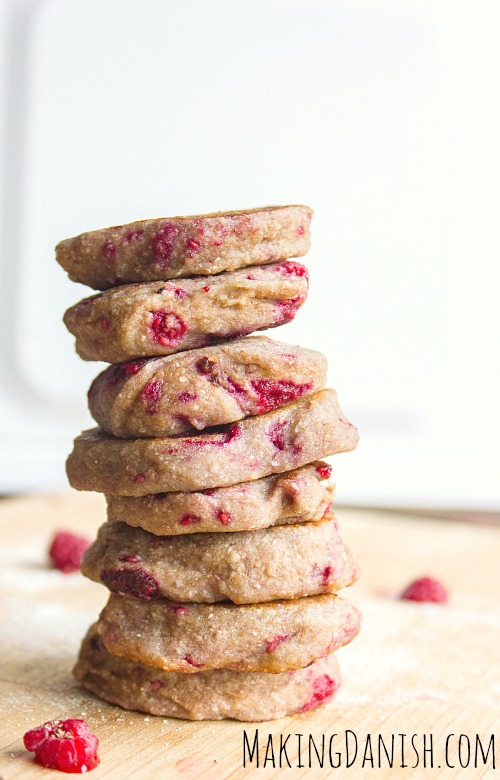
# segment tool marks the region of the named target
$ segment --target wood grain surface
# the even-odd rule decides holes
[[[337,515],[343,535],[362,565],[361,582],[344,593],[363,611],[364,621],[360,637],[337,654],[343,671],[343,686],[334,701],[307,714],[260,724],[229,722],[191,722],[153,717],[108,706],[80,689],[70,674],[81,639],[107,598],[106,590],[76,574],[64,575],[47,567],[47,547],[55,529],[75,529],[92,537],[104,517],[104,500],[99,495],[70,494],[1,500],[0,514],[0,780],[28,780],[63,776],[36,766],[22,745],[23,732],[51,718],[84,717],[100,740],[100,766],[91,773],[93,780],[112,778],[118,780],[218,780],[265,776],[291,778],[361,777],[392,778],[475,778],[500,776],[500,529],[371,511],[338,509]],[[397,600],[397,593],[414,577],[426,574],[438,576],[450,590],[448,606],[415,604]],[[243,768],[243,733],[253,742],[257,728],[259,733],[259,768],[254,761]],[[326,748],[323,768],[314,750],[309,768],[308,742],[310,735],[320,752],[324,734]],[[379,734],[390,751],[392,736],[396,735],[393,768],[382,749],[379,769]],[[496,771],[489,739],[495,734]],[[329,745],[334,765],[340,752],[341,768],[331,768]],[[280,743],[289,735],[285,751],[280,754]],[[347,768],[346,740],[352,765]],[[481,756],[490,746],[485,765]]]

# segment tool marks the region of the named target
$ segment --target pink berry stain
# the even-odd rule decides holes
[[[100,320],[100,324],[103,331],[106,333],[109,331],[110,327],[109,321],[106,317],[102,317]]]
[[[255,380],[250,383],[257,394],[257,407],[258,413],[264,413],[283,405],[287,404],[299,398],[313,388],[313,382],[298,384],[290,380]]]
[[[305,299],[303,295],[299,295],[292,299],[277,301],[278,312],[277,312],[280,322],[293,320],[294,317],[298,309]]]
[[[204,664],[199,663],[194,660],[193,659],[190,655],[184,656],[184,660],[190,665],[196,668],[203,668]]]
[[[297,228],[297,235],[301,236],[302,235],[304,234],[305,230],[304,225],[299,225]]]
[[[302,706],[302,712],[312,709],[321,703],[331,698],[336,693],[336,683],[332,678],[325,674],[318,677],[312,682],[312,694],[306,703]]]
[[[100,573],[100,577],[103,583],[113,592],[129,595],[144,601],[148,601],[160,597],[159,585],[155,578],[149,573],[143,569],[127,569],[105,569]]]
[[[149,327],[150,336],[154,342],[163,346],[168,347],[175,346],[183,337],[186,333],[188,329],[184,321],[177,315],[174,312],[161,309],[150,312],[151,316]]]
[[[181,403],[185,403],[190,402],[196,400],[198,396],[195,392],[191,391],[186,391],[178,395],[177,400],[181,402]]]
[[[324,587],[328,586],[331,582],[334,576],[335,570],[332,565],[328,565],[322,569],[321,574],[321,582]]]
[[[285,450],[287,441],[287,420],[281,422],[277,421],[271,424],[268,428],[266,432],[269,439],[275,448],[280,451]]]
[[[179,524],[183,526],[187,526],[195,524],[197,524],[201,522],[201,518],[198,516],[194,514],[187,514],[183,516],[182,516],[180,520],[179,519]]]
[[[130,231],[124,236],[123,241],[124,244],[128,244],[136,242],[141,236],[145,231],[141,229],[137,229],[139,230],[134,230]]]
[[[218,520],[222,525],[227,526],[231,524],[233,520],[232,521],[232,517],[230,513],[222,509],[218,509],[216,513],[217,518]]]
[[[55,769],[67,773],[85,773],[95,768],[99,763],[97,752],[99,741],[96,735],[92,734],[86,722],[78,719],[66,719],[49,721],[40,726],[25,733],[23,739],[24,745],[27,750],[35,753],[35,762],[46,768]]]
[[[285,641],[290,638],[291,634],[287,635],[279,635],[275,636],[272,640],[267,641],[265,651],[269,653],[273,652],[277,647]]]
[[[163,389],[162,382],[155,380],[151,380],[145,385],[139,399],[143,402],[145,410],[148,415],[154,415],[159,412]]]
[[[201,245],[201,241],[195,238],[189,238],[186,242],[186,247],[190,252],[195,253],[200,249]]]
[[[332,465],[325,463],[320,463],[315,469],[322,479],[326,479],[330,478],[332,471]]]
[[[160,268],[164,268],[168,266],[179,230],[173,224],[165,223],[161,229],[154,235],[151,241],[151,247],[156,263]]]
[[[127,361],[120,365],[121,370],[127,375],[131,376],[137,374],[143,366],[147,361],[144,359],[137,359],[133,360]]]
[[[300,263],[292,261],[287,261],[280,264],[277,268],[283,275],[287,275],[300,277],[304,277],[308,280],[308,271],[306,267]]]
[[[136,474],[133,479],[133,482],[137,484],[141,484],[145,483],[146,479],[145,475],[138,473],[140,474]]]
[[[133,555],[122,555],[118,558],[120,562],[133,563],[139,563],[141,560],[141,558],[137,556]]]
[[[401,594],[400,598],[403,600],[409,600],[419,602],[446,603],[448,600],[448,593],[444,586],[436,579],[429,577],[423,577],[411,582]]]
[[[159,690],[164,686],[164,682],[159,679],[155,679],[151,681],[150,685],[151,691],[155,692]]]
[[[104,257],[110,262],[114,262],[116,258],[116,247],[110,240],[104,244],[102,249]]]
[[[169,607],[169,610],[177,616],[183,616],[187,614],[188,614],[188,608],[182,605],[173,605]]]
[[[187,438],[182,440],[184,445],[197,447],[210,446],[217,448],[221,448],[234,441],[239,439],[243,433],[240,425],[236,424],[231,426],[228,430],[220,434],[211,434],[209,438],[201,436],[198,438]]]
[[[59,569],[62,573],[71,573],[79,570],[84,553],[90,547],[91,543],[87,538],[64,531],[59,531],[54,536],[49,549],[49,556],[55,568]]]

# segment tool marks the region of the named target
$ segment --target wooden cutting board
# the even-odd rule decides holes
[[[101,765],[92,772],[92,779],[141,780],[216,780],[281,775],[288,778],[371,777],[368,745],[371,741],[376,778],[477,778],[494,776],[492,750],[483,764],[480,747],[486,752],[495,729],[496,769],[500,772],[500,529],[368,511],[340,509],[337,513],[343,535],[362,565],[361,582],[345,593],[364,613],[363,631],[355,641],[338,653],[343,673],[343,686],[334,701],[308,714],[260,724],[229,722],[196,723],[151,717],[104,704],[78,688],[70,673],[81,639],[107,598],[105,589],[84,579],[80,574],[64,575],[47,567],[46,553],[51,534],[58,528],[75,529],[92,537],[104,517],[103,498],[92,494],[65,494],[52,497],[11,499],[0,501],[0,780],[28,780],[63,776],[35,765],[21,743],[24,731],[51,718],[85,717],[100,740]],[[448,587],[451,595],[449,606],[422,605],[399,601],[395,596],[412,578],[425,574],[437,575]],[[243,768],[243,732],[253,746],[257,728],[259,733],[259,769],[254,761]],[[395,734],[395,756],[392,770],[383,751],[378,769],[378,736],[389,747]],[[320,751],[324,734],[327,756],[321,769],[313,747],[311,769],[307,747],[310,735]],[[332,769],[328,757],[329,743],[334,764],[340,752],[342,768]],[[463,734],[461,757],[468,768],[459,768],[458,735]],[[455,768],[446,767],[445,740],[450,734],[448,760]],[[280,736],[288,741],[280,762]],[[352,767],[346,768],[346,738]],[[301,761],[297,758],[300,733]],[[472,753],[468,761],[467,739]]]

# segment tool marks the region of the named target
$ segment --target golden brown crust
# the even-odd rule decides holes
[[[146,602],[126,596],[112,594],[97,623],[97,629],[108,652],[164,670],[193,674],[203,670],[223,668],[239,671],[262,671],[276,673],[304,667],[351,641],[359,631],[360,619],[358,611],[347,601],[332,594],[326,594],[291,600],[239,605],[224,602],[216,604],[179,604],[162,600]]]
[[[293,205],[184,217],[149,219],[89,232],[61,241],[56,248],[56,259],[74,281],[83,283],[95,289],[105,289],[119,284],[170,279],[195,275],[210,275],[303,255],[308,251],[310,244],[310,222],[313,211],[306,206]]]
[[[137,710],[158,716],[180,718],[198,721],[231,718],[243,721],[259,721],[281,718],[289,714],[308,711],[332,698],[340,684],[340,672],[333,653],[306,668],[277,674],[261,672],[238,672],[222,669],[190,674],[168,672],[112,655],[105,648],[93,625],[82,643],[79,659],[73,673],[81,685],[102,699],[130,710]]]
[[[92,490],[114,495],[144,496],[153,493],[177,491],[196,491],[235,484],[294,469],[323,457],[355,449],[359,438],[356,428],[343,417],[335,391],[326,389],[259,417],[250,417],[230,426],[224,426],[221,432],[169,438],[122,440],[112,437],[97,429],[85,432],[75,439],[74,448],[67,461],[67,473],[71,485],[78,490]]]

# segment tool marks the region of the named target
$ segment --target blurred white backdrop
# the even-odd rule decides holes
[[[365,505],[500,508],[499,238],[498,229],[500,167],[498,89],[500,56],[497,39],[500,6],[494,1],[459,2],[448,0],[350,0],[1,0],[2,232],[0,363],[0,491],[52,490],[65,485],[64,460],[79,429],[93,425],[86,409],[85,390],[101,366],[80,362],[61,320],[64,309],[89,291],[68,281],[52,257],[56,241],[86,230],[142,218],[299,202],[313,206],[313,247],[306,261],[311,273],[310,297],[292,324],[269,335],[322,350],[328,357],[330,384],[337,388],[346,413],[360,426],[362,441],[356,454],[332,459],[339,500]]]

